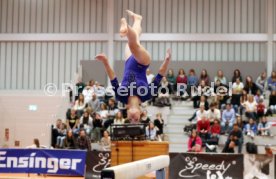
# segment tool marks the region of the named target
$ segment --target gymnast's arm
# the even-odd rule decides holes
[[[115,79],[116,77],[114,70],[112,69],[105,54],[99,54],[94,58],[102,62],[105,68],[107,74],[111,81]]]

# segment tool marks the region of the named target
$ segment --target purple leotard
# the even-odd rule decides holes
[[[140,98],[141,102],[144,102],[152,98],[151,90],[149,86],[150,86],[147,82],[146,73],[146,71],[149,65],[142,65],[137,62],[133,55],[131,55],[125,63],[124,73],[123,78],[121,85],[119,85],[117,78],[116,78],[110,81],[113,87],[114,92],[115,90],[116,99],[125,104],[128,102],[128,97],[131,96],[137,96]],[[153,85],[151,85],[156,87],[152,90],[154,95],[157,94],[158,88],[157,88],[163,76],[159,74],[154,78]],[[130,94],[131,92],[129,86],[133,85],[134,86],[132,95]],[[142,95],[138,95],[140,94],[144,94]],[[138,92],[139,89],[139,93]]]

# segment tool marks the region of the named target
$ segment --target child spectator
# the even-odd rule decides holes
[[[194,128],[191,133],[191,136],[189,137],[188,144],[188,152],[201,152],[202,150],[202,141],[200,137],[198,135],[196,130]]]
[[[244,129],[245,135],[247,135],[253,137],[256,135],[257,135],[257,126],[255,122],[252,118],[250,118],[248,124],[245,125]]]
[[[271,134],[270,131],[271,126],[267,120],[266,116],[262,116],[261,120],[258,125],[258,134],[264,136],[269,136]]]

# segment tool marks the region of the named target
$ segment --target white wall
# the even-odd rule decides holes
[[[274,16],[273,23],[274,30],[276,34],[276,0],[0,0],[0,89],[42,89],[46,83],[54,83],[60,88],[62,82],[69,82],[73,80],[73,76],[78,68],[80,60],[92,59],[98,52],[112,52],[110,60],[122,60],[125,42],[118,37],[119,23],[121,17],[127,17],[125,10],[130,9],[143,15],[143,30],[146,35],[152,33],[161,35],[154,41],[144,38],[142,43],[151,54],[153,60],[163,60],[166,47],[171,47],[173,51],[173,60],[182,61],[249,61],[268,62],[268,70],[275,62],[270,63],[267,41],[268,35],[267,9],[268,2],[273,1]],[[204,40],[197,36],[211,34],[226,37],[224,41],[216,41],[209,37]],[[195,36],[196,40],[178,39],[178,35]],[[50,39],[48,35],[53,33],[58,35]],[[234,41],[226,35],[236,35]],[[249,40],[242,38],[247,35],[251,35]],[[174,36],[164,40],[168,35]],[[111,27],[108,22],[114,23]],[[113,6],[109,7],[111,1]],[[83,35],[81,39],[78,35]]]

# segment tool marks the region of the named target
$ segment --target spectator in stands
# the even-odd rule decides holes
[[[258,134],[264,136],[269,136],[271,134],[270,131],[271,126],[267,120],[267,118],[268,117],[264,116],[261,118],[261,120],[258,125]]]
[[[242,120],[241,116],[238,114],[237,113],[236,120],[236,124],[237,124],[239,128],[243,130],[244,126],[244,122]]]
[[[62,123],[62,120],[61,119],[57,119],[56,121],[56,125],[53,127],[52,128],[52,137],[51,146],[54,147],[55,147],[57,142],[57,138],[59,135],[59,131],[61,127]]]
[[[217,138],[218,139],[220,135],[221,131],[220,121],[218,119],[214,119],[213,125],[212,125],[210,130],[211,134],[211,138]]]
[[[247,135],[253,137],[256,135],[257,135],[257,126],[255,122],[252,118],[250,118],[248,123],[245,125],[244,130],[245,135]]]
[[[263,95],[262,95],[260,90],[258,89],[255,96],[254,95],[254,100],[258,103],[261,98],[263,101],[264,97]]]
[[[257,85],[254,83],[251,76],[247,76],[246,79],[244,89],[248,94],[256,95],[256,93],[258,89]]]
[[[209,105],[207,99],[208,96],[204,96],[205,92],[207,95],[209,92],[208,86],[206,86],[205,81],[201,80],[198,89],[194,91],[195,94],[192,94],[193,106],[195,108],[199,108],[199,107],[203,102],[205,106],[205,110],[208,110],[209,109]],[[196,91],[199,90],[201,90],[201,93],[200,91]],[[193,89],[192,92],[193,93]]]
[[[79,138],[78,136],[77,141],[78,149],[84,150],[91,151],[91,141],[90,139],[86,134],[85,130],[80,130],[79,134]]]
[[[78,116],[80,117],[83,113],[84,110],[86,106],[84,99],[84,95],[83,94],[79,94],[78,100],[75,101],[74,109],[75,109]]]
[[[90,136],[91,134],[91,133],[93,126],[93,120],[91,116],[89,115],[88,111],[85,111],[80,119],[80,129],[81,129],[85,130],[87,135]]]
[[[140,123],[147,124],[151,121],[149,117],[148,118],[148,114],[147,110],[143,110],[141,114]]]
[[[66,136],[67,131],[66,130],[66,126],[63,122],[61,125],[61,127],[62,128],[58,129],[58,133],[56,147],[59,148],[63,148],[64,142],[64,140]]]
[[[95,93],[93,93],[92,98],[88,103],[88,106],[92,108],[94,112],[95,110],[97,113],[100,109],[100,102]]]
[[[156,127],[155,127],[153,122],[149,122],[148,126],[146,128],[146,136],[148,140],[156,140],[157,138],[157,131]]]
[[[276,114],[276,90],[273,90],[270,95],[269,98],[269,109],[270,109],[272,114]]]
[[[262,72],[257,78],[255,82],[255,83],[259,89],[260,89],[262,94],[264,93],[267,88],[267,81],[268,83],[267,79],[267,75],[266,72]]]
[[[83,90],[85,87],[86,86],[85,83],[82,82],[81,78],[79,78],[77,83],[76,84],[77,94],[75,96],[75,100],[78,100],[79,94],[82,94]]]
[[[251,118],[253,118],[255,121],[257,118],[256,114],[257,110],[257,104],[254,99],[254,96],[252,95],[248,95],[248,101],[245,102],[245,113],[246,117]]]
[[[157,133],[157,135],[162,137],[163,133],[164,121],[162,117],[162,114],[161,113],[157,113],[156,115],[156,119],[154,121],[154,126],[156,126],[158,130]]]
[[[187,84],[187,77],[183,68],[182,68],[180,69],[179,70],[178,75],[176,79],[176,83],[179,84],[179,83],[183,83]]]
[[[199,110],[196,111],[191,118],[188,119],[190,122],[196,118],[197,120],[197,121],[201,120],[202,116],[208,116],[208,113],[205,109],[205,108],[204,104],[201,104]]]
[[[266,114],[266,107],[264,103],[262,98],[261,97],[258,101],[256,108],[257,114],[257,119],[259,119]]]
[[[240,99],[240,105],[241,103],[240,108],[240,115],[243,115],[244,111],[246,107],[245,105],[248,100],[248,95],[246,91],[244,90],[243,89],[242,95]]]
[[[202,141],[200,137],[198,136],[197,131],[196,129],[193,129],[191,133],[191,136],[189,137],[188,144],[188,152],[201,152],[202,150]]]
[[[101,132],[103,125],[103,123],[101,115],[98,113],[97,112],[94,119],[93,117],[93,124],[92,137],[93,141],[98,142],[101,140]]]
[[[84,103],[87,104],[90,100],[91,102],[92,96],[94,94],[94,90],[93,86],[90,86],[90,84],[94,84],[94,82],[90,82],[92,81],[88,82],[86,86],[83,90],[82,93],[84,97]]]
[[[210,79],[206,69],[203,69],[201,72],[200,76],[199,81],[202,81],[203,80],[207,86],[210,85]]]
[[[163,77],[161,82],[160,85],[161,90],[160,91],[158,94],[158,97],[155,102],[155,105],[161,107],[167,106],[171,106],[170,101],[170,96],[168,88],[168,84],[169,85],[167,80],[166,77]]]
[[[227,133],[232,130],[233,125],[235,122],[235,112],[230,103],[228,103],[226,104],[226,108],[227,109],[223,110],[222,117],[221,125],[222,129],[223,132]]]
[[[242,130],[237,126],[239,125],[235,124],[233,126],[233,130],[231,131],[227,140],[224,148],[222,152],[225,153],[234,153],[234,150],[235,146],[238,146],[238,153],[241,153],[242,149],[243,139],[243,135]]]
[[[70,111],[70,115],[67,116],[66,122],[67,130],[72,130],[74,134],[77,134],[78,132],[79,118],[76,113],[76,110],[72,108]]]
[[[214,78],[215,83],[217,80],[220,80],[221,83],[225,85],[227,85],[227,80],[225,76],[224,75],[222,70],[218,70],[217,73],[217,74]]]
[[[114,125],[120,125],[125,123],[125,119],[124,119],[121,111],[118,111],[115,116],[114,123]]]
[[[108,112],[108,119],[114,120],[115,116],[115,114],[119,111],[117,107],[116,102],[114,98],[110,98],[108,101],[108,108],[107,106]]]
[[[103,133],[103,137],[101,138],[101,142],[100,143],[104,151],[110,151],[111,149],[111,140],[109,134],[109,132],[105,130]]]
[[[216,120],[220,121],[221,119],[221,112],[218,108],[217,110],[217,104],[216,102],[212,102],[210,105],[210,108],[207,113],[208,115],[208,119],[209,119],[211,124],[213,124],[214,120]]]
[[[169,83],[169,88],[170,94],[174,94],[176,87],[176,76],[175,78],[174,73],[172,69],[169,69],[167,75],[167,79]]]
[[[155,74],[152,74],[150,69],[148,67],[146,71],[146,76],[148,84],[150,84],[153,80],[155,76],[153,75]]]
[[[101,118],[103,121],[104,123],[108,118],[108,114],[107,105],[105,103],[101,103],[100,107],[100,111],[98,112],[101,117]]]
[[[198,86],[199,81],[198,77],[197,77],[194,69],[190,69],[187,82],[188,85],[187,88],[189,96],[191,96],[191,87],[194,86]]]
[[[276,71],[272,71],[271,76],[269,77],[267,82],[268,88],[270,91],[276,90],[275,86],[276,88]]]
[[[200,121],[197,122],[197,130],[199,134],[200,137],[205,141],[210,138],[210,123],[209,118],[208,120],[206,116],[202,116]]]
[[[216,81],[215,82],[214,90],[215,94],[215,100],[218,104],[218,108],[220,109],[224,109],[224,108],[226,104],[228,99],[229,99],[229,95],[228,93],[229,87],[226,85],[221,83],[219,79]],[[224,89],[228,91],[222,92],[220,90],[220,89]]]
[[[72,130],[68,130],[67,133],[67,134],[64,140],[64,148],[69,149],[76,149],[77,147],[76,141],[73,135],[73,131]]]
[[[102,101],[104,100],[105,96],[105,88],[104,87],[100,85],[100,83],[96,81],[94,87],[94,92],[99,100]]]
[[[34,149],[42,147],[40,145],[39,139],[35,138],[34,140],[33,138],[33,144],[30,146],[28,146],[25,148]]]
[[[238,77],[241,82],[243,81],[240,70],[239,69],[235,69],[234,72],[232,79],[232,83],[236,82],[236,81]]]
[[[239,77],[236,77],[238,78],[234,78],[237,80],[233,83],[232,88],[232,94],[231,103],[236,113],[238,113],[238,110],[240,106],[240,100],[244,86]]]

